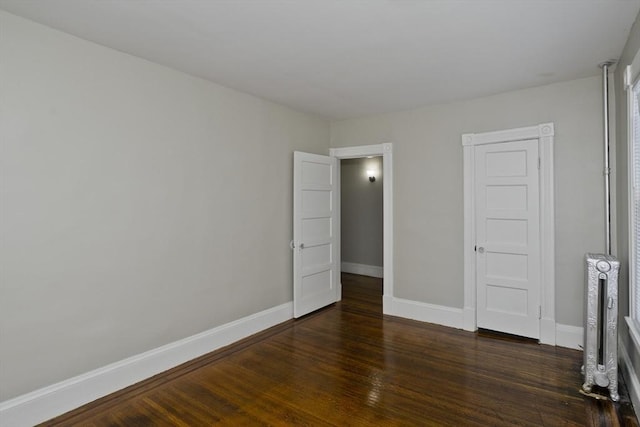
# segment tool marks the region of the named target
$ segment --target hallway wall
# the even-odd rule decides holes
[[[382,268],[383,264],[383,194],[382,157],[372,158],[344,159],[340,161],[341,187],[341,258],[342,263],[357,264]],[[371,183],[368,178],[367,173],[370,169],[376,171],[376,180]]]

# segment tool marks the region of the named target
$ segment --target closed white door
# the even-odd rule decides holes
[[[336,200],[337,162],[336,158],[300,152],[294,152],[293,238],[294,300],[294,318],[302,316],[337,301],[338,297],[338,275],[336,246],[337,206]]]
[[[482,145],[475,147],[476,248],[477,327],[533,338],[540,338],[540,306],[541,294],[540,271],[540,236],[538,139]]]

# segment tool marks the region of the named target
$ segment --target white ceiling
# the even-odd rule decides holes
[[[598,63],[619,56],[640,8],[640,0],[0,0],[0,8],[86,39],[246,92],[331,119],[342,119],[476,97],[599,74]]]

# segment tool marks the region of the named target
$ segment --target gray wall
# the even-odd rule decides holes
[[[292,300],[292,263],[288,243],[292,236],[292,150],[324,154],[328,152],[329,122],[61,33],[0,11],[1,96],[0,157],[1,206],[0,237],[1,282],[0,286],[0,400],[4,400]]]
[[[375,158],[345,159],[341,160],[340,175],[341,173],[341,261],[379,267],[383,266],[383,196],[382,157],[373,157]],[[377,171],[375,182],[370,182],[366,173],[369,168]]]
[[[582,326],[583,277],[583,258],[586,251],[604,251],[603,220],[601,82],[598,76],[506,93],[489,97],[358,119],[331,122],[331,146],[336,147],[352,146],[390,142],[394,143],[394,206],[395,296],[416,301],[458,308],[463,308],[463,160],[461,142],[461,134],[528,126],[546,122],[555,122],[556,138],[555,154],[556,238],[556,320],[561,324]]]
[[[628,165],[629,158],[628,153],[628,120],[627,93],[624,88],[623,71],[631,63],[640,50],[640,18],[637,18],[633,27],[629,38],[617,66],[615,74],[615,94],[616,106],[615,110],[616,136],[615,140],[616,174],[615,190],[617,194],[616,202],[617,220],[617,255],[622,265],[619,284],[620,340],[627,350],[636,374],[640,376],[640,350],[635,345],[631,337],[626,322],[622,319],[629,314],[629,214],[628,186],[630,179]],[[640,412],[640,408],[636,408],[636,412]]]

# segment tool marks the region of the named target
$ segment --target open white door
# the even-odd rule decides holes
[[[476,147],[475,158],[476,241],[477,327],[484,328],[534,338],[540,338],[541,283],[540,272],[540,228],[538,139],[482,145]]]
[[[336,187],[337,177],[336,158],[294,151],[293,235],[294,315],[297,318],[337,301],[338,295],[339,272],[337,259],[336,240],[337,213],[335,209],[337,194]]]

